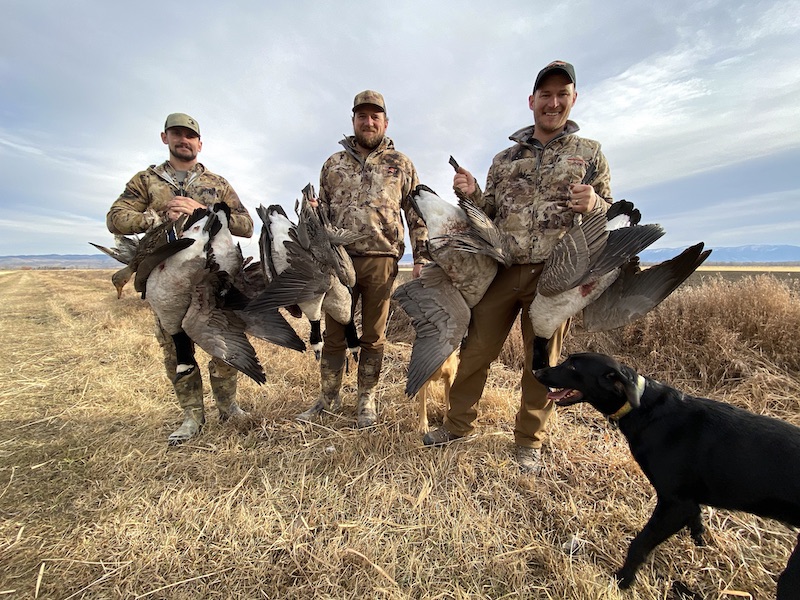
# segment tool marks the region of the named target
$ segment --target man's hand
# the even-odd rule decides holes
[[[198,208],[205,208],[205,206],[196,201],[191,198],[183,196],[175,196],[167,205],[167,210],[166,212],[167,218],[173,221],[177,220],[182,215],[190,215]]]
[[[412,274],[412,278],[415,279],[420,277],[421,271],[424,266],[423,264],[415,264],[413,265]]]
[[[568,205],[573,212],[580,213],[586,213],[591,211],[596,205],[596,199],[594,190],[591,185],[577,184],[572,184],[570,187],[570,199]]]
[[[454,177],[453,183],[453,187],[460,191],[462,193],[468,196],[472,194],[476,191],[476,181],[472,174],[463,168],[459,167]]]

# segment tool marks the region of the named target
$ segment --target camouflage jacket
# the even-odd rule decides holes
[[[188,172],[185,180],[182,184],[178,182],[174,168],[167,162],[158,166],[152,165],[146,170],[138,173],[128,182],[122,194],[112,205],[107,215],[107,227],[111,233],[125,235],[145,232],[152,223],[152,217],[144,212],[150,209],[163,218],[166,211],[167,204],[175,195],[183,195],[207,206],[223,200],[232,209],[230,228],[232,234],[243,237],[251,237],[253,232],[253,222],[247,210],[242,204],[234,190],[224,178],[205,169],[199,162]]]
[[[405,232],[400,210],[405,211],[415,264],[425,262],[423,255],[428,234],[424,223],[411,206],[407,196],[419,183],[415,168],[410,159],[394,149],[394,143],[386,136],[379,146],[365,158],[356,151],[354,137],[350,136],[340,142],[345,149],[328,158],[321,169],[319,199],[320,207],[325,210],[334,226],[352,231],[367,233],[367,238],[346,247],[351,256],[391,256],[398,260],[403,257]]]
[[[575,213],[567,205],[570,184],[581,183],[590,164],[597,170],[592,183],[598,199],[594,210],[605,212],[612,201],[611,195],[609,167],[598,142],[577,136],[578,125],[568,120],[565,132],[544,145],[533,138],[533,126],[524,128],[509,136],[515,145],[497,154],[494,158],[487,177],[486,190],[482,192],[478,186],[471,197],[494,221],[500,230],[506,234],[513,264],[539,263],[545,261],[558,241],[574,223]]]

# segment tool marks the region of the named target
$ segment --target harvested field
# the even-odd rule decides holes
[[[611,577],[634,534],[643,526],[655,503],[653,491],[629,453],[622,436],[587,405],[559,410],[549,424],[544,473],[537,478],[521,477],[515,467],[511,430],[517,403],[521,342],[516,329],[492,371],[480,409],[478,436],[442,449],[424,449],[416,429],[415,405],[403,397],[404,375],[413,336],[403,312],[395,310],[389,325],[391,341],[379,395],[382,412],[379,425],[370,431],[354,431],[355,371],[346,374],[343,413],[306,426],[292,419],[312,403],[318,388],[318,367],[314,357],[255,342],[268,379],[264,387],[240,378],[240,402],[254,417],[246,424],[219,423],[207,390],[208,422],[201,437],[183,447],[167,448],[166,437],[181,421],[163,367],[148,307],[129,289],[118,302],[107,271],[15,271],[0,273],[0,359],[5,367],[0,378],[0,597],[61,599],[84,598],[409,598],[678,599],[678,589],[692,590],[700,598],[770,598],[798,535],[795,529],[745,514],[706,509],[709,545],[697,549],[685,533],[672,538],[654,551],[631,592],[619,593]],[[791,282],[760,274],[731,281],[716,277],[678,291],[645,319],[620,331],[590,335],[573,326],[566,351],[594,350],[612,354],[642,371],[693,394],[708,396],[800,424],[800,289]],[[430,416],[434,425],[441,420],[441,406]],[[292,320],[303,336],[306,325]]]

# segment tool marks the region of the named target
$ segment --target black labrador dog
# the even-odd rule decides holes
[[[629,443],[630,451],[657,492],[657,505],[647,524],[631,543],[624,564],[616,574],[620,587],[627,588],[634,582],[637,569],[656,546],[687,526],[696,545],[703,545],[702,505],[742,511],[778,520],[796,527],[800,525],[800,428],[780,420],[755,414],[722,402],[689,396],[667,385],[641,375],[608,356],[592,353],[571,354],[561,365],[534,371],[535,378],[552,389],[548,396],[562,407],[586,401],[617,424]],[[800,535],[798,543],[777,583],[778,600],[800,599]]]

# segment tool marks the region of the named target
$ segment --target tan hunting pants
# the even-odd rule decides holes
[[[532,376],[533,331],[528,312],[543,264],[512,265],[508,268],[500,267],[494,280],[479,303],[474,307],[467,337],[461,347],[459,367],[450,395],[450,408],[443,423],[450,433],[462,436],[470,434],[474,429],[474,422],[477,416],[477,405],[482,395],[491,363],[497,358],[520,310],[525,359],[521,382],[521,399],[520,408],[516,416],[514,432],[515,441],[519,446],[541,448],[545,424],[553,409],[553,403],[547,399],[547,389]],[[569,320],[555,332],[548,345],[550,364],[557,364],[563,341],[569,326]]]

